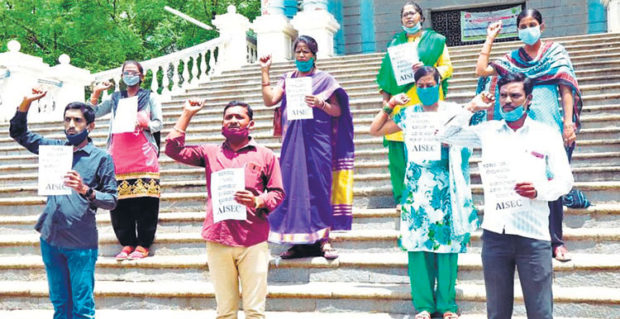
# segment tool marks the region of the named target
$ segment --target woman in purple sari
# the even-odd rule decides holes
[[[286,196],[283,202],[269,217],[271,232],[269,238],[270,242],[294,244],[280,256],[285,259],[312,256],[323,256],[328,259],[334,259],[339,256],[329,243],[329,231],[334,230],[350,230],[352,222],[353,180],[353,163],[354,159],[353,128],[347,93],[329,73],[318,70],[315,65],[316,55],[318,48],[316,41],[308,36],[300,36],[293,45],[297,70],[285,73],[275,87],[270,85],[269,70],[271,63],[271,56],[260,57],[262,76],[262,96],[266,106],[272,106],[281,102],[274,115],[274,134],[284,136],[280,160],[282,175]],[[303,92],[303,78],[310,78],[312,83],[312,92],[298,98],[291,96],[287,104],[287,82],[292,93],[292,86],[302,87],[296,91]],[[309,115],[304,119],[292,119],[294,113],[300,113]]]

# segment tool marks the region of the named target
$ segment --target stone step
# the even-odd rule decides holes
[[[391,252],[389,253],[344,253],[337,260],[329,261],[321,257],[304,258],[293,260],[283,260],[272,254],[268,279],[271,284],[284,283],[292,281],[298,283],[328,282],[338,281],[345,282],[389,284],[409,284],[407,269],[407,252]],[[95,276],[97,281],[151,282],[197,280],[209,280],[210,275],[205,253],[198,255],[154,256],[139,261],[117,261],[112,257],[98,257]],[[611,288],[620,287],[620,255],[603,256],[595,254],[572,254],[570,262],[562,263],[554,260],[554,284],[558,287],[578,287],[583,285],[583,279],[593,286]],[[0,257],[0,281],[19,281],[46,280],[45,269],[40,255]],[[482,262],[479,254],[466,253],[458,256],[458,284],[470,284],[485,285],[482,273]]]
[[[385,229],[376,230],[368,229],[343,232],[333,232],[330,236],[334,247],[343,253],[348,252],[356,253],[365,252],[370,253],[398,251],[397,242],[400,231]],[[620,228],[606,228],[598,227],[594,228],[565,229],[563,236],[567,246],[570,247],[572,253],[615,254],[620,248]],[[201,237],[199,232],[191,233],[158,233],[151,249],[154,255],[187,255],[204,253],[204,241]],[[0,255],[9,256],[19,254],[39,254],[39,236],[35,234],[23,235],[0,234]],[[99,238],[99,246],[100,254],[104,256],[115,256],[121,247],[113,233],[100,233]],[[471,252],[480,253],[480,240],[481,230],[471,234]],[[274,253],[278,254],[287,248],[279,245],[273,249]]]
[[[176,318],[193,319],[215,318],[216,314],[215,310],[165,310],[161,309],[155,310],[123,310],[97,309],[96,315],[98,319],[139,318],[162,319]],[[338,319],[342,318],[359,319],[411,319],[413,314],[371,313],[367,312],[329,312],[330,308],[322,312],[301,312],[297,311],[289,312],[285,312],[267,311],[265,316],[271,319],[288,319],[292,318],[301,319]],[[53,310],[14,310],[0,311],[0,317],[6,319],[47,319],[53,316]],[[461,314],[460,319],[487,319],[486,314]],[[238,318],[242,319],[246,318],[244,313],[240,310]],[[516,319],[524,319],[527,317],[519,316],[512,316]],[[556,319],[568,319],[568,317],[559,317],[555,316]],[[594,319],[592,318],[581,318],[584,319]]]
[[[0,197],[14,196],[14,192],[20,192],[20,196],[35,196],[38,185],[38,170],[32,173],[20,174],[6,174],[0,175],[0,187]],[[573,167],[573,175],[576,182],[599,182],[620,180],[620,165],[614,166],[578,167]],[[387,160],[377,163],[362,163],[355,168],[355,181],[364,183],[365,186],[381,186],[385,184],[385,179],[389,173]],[[205,181],[204,169],[200,168],[176,169],[161,168],[161,175],[162,186],[166,186],[165,182],[172,181]],[[471,180],[473,184],[480,184],[481,182],[478,170],[478,161],[471,163]]]
[[[24,155],[14,155],[0,156],[0,172],[3,174],[13,175],[20,174],[33,174],[38,172],[38,157],[33,154],[29,153]],[[356,173],[376,172],[372,169],[383,169],[387,167],[387,148],[379,146],[371,150],[358,150],[355,155],[355,169]],[[596,165],[607,166],[616,166],[620,165],[620,152],[603,152],[583,153],[581,147],[577,147],[573,155],[572,163],[572,167],[580,167]],[[182,172],[189,170],[193,170],[198,173],[204,170],[200,168],[192,168],[184,164],[176,162],[163,154],[159,159],[160,167],[162,171],[162,176],[166,176],[168,170]],[[477,166],[479,162],[479,150],[476,149],[473,156],[470,161],[471,166]],[[14,164],[17,162],[21,164]]]
[[[209,97],[219,101],[220,98],[223,101],[232,99],[231,94],[235,92],[261,92],[260,78],[253,81],[248,81],[244,83],[229,83],[228,85],[214,88],[209,87],[193,89],[181,94],[174,96],[179,99],[202,97]],[[361,74],[356,76],[350,75],[338,78],[338,83],[350,93],[360,90],[366,89],[374,91],[378,91],[378,87],[372,74],[365,75]],[[449,92],[475,92],[477,85],[477,78],[464,76],[457,78],[451,78],[449,81]],[[579,85],[587,87],[602,84],[601,76],[587,76],[585,77],[579,77]],[[612,82],[616,82],[620,81],[620,75],[611,73],[613,70],[608,70],[611,74],[605,79]],[[272,85],[276,85],[278,79],[272,79]]]
[[[582,153],[596,153],[608,151],[611,152],[616,152],[620,151],[620,138],[605,138],[601,139],[578,140],[578,150]],[[382,138],[371,137],[364,139],[355,139],[356,154],[366,151],[383,150]],[[15,142],[11,143],[8,142],[0,146],[0,156],[7,156],[26,155],[31,154],[28,150]],[[215,135],[206,138],[198,136],[190,136],[185,140],[188,145],[208,142],[220,144],[223,139],[221,136]],[[272,150],[277,154],[280,153],[282,144],[278,142],[265,143],[262,139],[256,139],[260,144]],[[105,139],[95,140],[94,145],[105,150],[106,144]],[[161,157],[166,157],[165,153],[165,141],[162,141]],[[619,135],[615,133],[611,135]]]
[[[342,311],[381,312],[408,314],[413,312],[410,297],[410,286],[406,284],[376,284],[372,285],[342,282],[291,284],[272,284],[268,286],[267,311]],[[140,303],[140,309],[177,309],[180,304],[186,309],[197,310],[213,309],[215,305],[213,286],[208,282],[197,284],[193,281],[145,282],[136,283],[99,281],[95,284],[96,305],[101,308],[135,309],[136,303]],[[593,317],[608,318],[609,314],[616,313],[620,298],[616,288],[587,287],[571,288],[554,287],[554,315],[576,317]],[[20,309],[30,309],[44,305],[49,308],[47,281],[6,281],[0,283],[0,295],[7,304]],[[484,313],[484,285],[457,285],[457,286],[457,302],[462,312],[469,313]],[[520,286],[515,288],[515,316],[525,316]],[[580,304],[580,308],[573,305]]]
[[[260,76],[251,77],[245,74],[222,81],[211,81],[197,87],[186,90],[185,94],[195,93],[202,94],[207,88],[210,95],[216,92],[238,91],[245,92],[260,92],[261,88],[260,84],[261,80]],[[375,84],[376,76],[378,71],[379,65],[374,66],[359,67],[342,71],[341,68],[330,70],[330,74],[334,75],[340,84],[346,89],[361,85],[368,85]],[[577,65],[575,70],[578,80],[581,85],[586,84],[609,83],[608,81],[602,81],[601,75],[605,75],[605,79],[610,75],[612,80],[617,77],[617,71],[620,67],[619,63],[611,63],[607,66]],[[461,84],[477,84],[478,78],[474,73],[473,66],[475,62],[472,62],[472,68],[463,70],[457,69],[449,80],[450,86]],[[278,71],[271,71],[270,76],[271,84],[274,85],[278,82],[282,74],[292,69],[283,69],[279,74]]]
[[[613,191],[620,191],[620,179],[616,179],[619,175],[616,167],[606,170],[589,170],[587,174],[595,174],[600,181],[595,181],[589,180],[585,182],[577,182],[576,185],[582,184],[589,189],[590,200],[595,201],[606,201],[613,200]],[[372,173],[368,174],[354,174],[354,186],[355,202],[357,206],[363,203],[358,201],[357,195],[362,195],[363,189],[380,189],[386,186],[391,187],[389,173]],[[198,176],[184,180],[171,180],[161,179],[161,185],[162,193],[173,193],[175,192],[186,193],[204,192],[206,183],[204,177]],[[6,186],[0,187],[0,198],[14,197],[16,192],[21,196],[37,196],[37,190],[36,180],[32,179],[32,182],[26,184],[12,183]],[[481,186],[479,182],[472,181],[472,187],[475,194],[481,194]],[[391,188],[386,191],[391,193]],[[614,179],[607,179],[608,176]],[[612,198],[608,199],[610,195]]]
[[[590,228],[603,227],[607,228],[620,227],[620,205],[611,203],[605,204],[598,203],[586,209],[564,209],[564,223],[566,228]],[[202,223],[205,217],[205,210],[187,211],[179,211],[172,207],[160,209],[157,233],[199,233],[202,229]],[[378,230],[383,229],[398,230],[400,214],[393,208],[375,209],[362,209],[354,208],[352,230]],[[27,235],[35,234],[34,226],[40,215],[40,211],[29,214],[12,211],[0,215],[0,233]],[[113,232],[108,211],[99,209],[97,219],[98,231],[103,234]],[[477,206],[478,214],[483,217],[483,206]]]
[[[593,48],[581,47],[574,50],[568,49],[571,60],[575,68],[579,68],[582,62],[596,61],[605,62],[611,61],[619,57],[618,40],[610,44],[617,46],[612,48],[606,47],[591,47]],[[363,55],[356,59],[349,59],[345,61],[321,60],[317,61],[317,68],[331,72],[341,72],[342,69],[367,69],[371,68],[375,70],[379,69],[384,54],[378,55]],[[216,76],[212,77],[212,81],[222,82],[239,77],[260,77],[261,71],[257,63],[243,68],[239,70],[230,71],[226,71]],[[479,54],[464,56],[454,55],[450,51],[451,60],[454,70],[458,72],[465,70],[473,72]],[[292,61],[286,64],[273,65],[270,69],[270,74],[278,77],[283,73],[296,69]],[[509,51],[505,50],[494,48],[491,57],[490,61],[497,60]]]
[[[617,39],[607,39],[604,43],[594,43],[565,46],[573,62],[581,58],[590,58],[594,54],[601,57],[619,52],[616,47],[620,45],[620,41]],[[338,57],[317,60],[317,68],[329,70],[336,68],[350,66],[356,66],[372,64],[380,64],[383,58],[385,53],[376,53],[356,55],[347,55],[346,58]],[[463,52],[461,47],[457,48],[449,48],[450,57],[453,65],[470,64],[476,64],[482,44],[476,49]],[[214,80],[219,80],[223,77],[236,74],[246,74],[246,73],[259,70],[259,64],[253,64],[242,67],[240,70],[224,71],[221,75],[213,77]],[[495,45],[491,53],[490,62],[515,49],[521,45],[516,43],[508,47]],[[288,62],[276,63],[272,65],[271,70],[276,71],[284,71],[295,67],[293,61]],[[206,87],[209,85],[204,83],[201,85]]]
[[[610,133],[616,133],[618,129],[616,124],[620,119],[620,104],[618,105],[609,105],[584,107],[581,118],[582,128],[580,136],[591,132],[598,133],[590,129],[604,128]],[[187,130],[189,134],[200,133],[211,133],[220,138],[221,122],[221,111],[205,110],[195,116]],[[373,99],[359,102],[362,109],[351,110],[356,136],[368,135],[369,126],[377,113],[380,102]],[[272,136],[273,108],[258,107],[254,111],[254,120],[256,124],[253,130],[253,135],[261,135]],[[34,123],[29,126],[31,130],[50,138],[64,138],[62,131],[62,123],[58,122]],[[95,130],[88,135],[96,140],[104,140],[108,137],[109,119],[103,118],[97,121]],[[178,118],[178,111],[166,111],[164,119],[164,128],[162,132],[163,138],[171,131]],[[13,139],[5,135],[4,137],[0,137],[0,143],[14,143]],[[8,131],[8,125],[4,125],[0,130]]]
[[[256,105],[256,100],[258,103],[262,102],[262,96],[260,90],[256,89],[248,92],[240,93],[238,91],[230,90],[214,96],[204,91],[193,91],[183,94],[177,94],[172,102],[182,106],[184,100],[194,98],[205,100],[210,103],[225,105],[227,102],[235,99],[248,102],[252,105]],[[613,94],[620,93],[620,82],[614,82],[607,84],[593,84],[579,85],[584,96],[603,94]],[[346,90],[352,100],[360,95],[369,93],[373,94],[378,98],[379,87],[374,83],[356,85],[353,87],[347,87]],[[458,96],[475,96],[476,82],[470,82],[465,84],[450,85],[449,90],[449,97]]]
[[[609,68],[614,69],[620,67],[620,56],[613,55],[608,58],[600,61],[596,56],[591,56],[587,59],[579,60],[575,67],[578,79],[583,75],[594,76],[606,73],[609,74]],[[339,81],[354,78],[364,78],[374,83],[380,64],[373,64],[346,66],[331,70],[326,70]],[[218,77],[213,79],[213,81],[229,82],[241,85],[255,83],[261,79],[260,72],[256,69],[241,73]],[[454,66],[451,79],[477,79],[475,72],[475,60],[466,65]],[[273,83],[279,80],[283,73],[293,71],[294,67],[285,69],[270,71],[270,79]],[[259,85],[256,85],[252,92],[260,93],[261,89]],[[587,70],[591,70],[595,72],[583,73]],[[351,88],[345,87],[348,91]],[[189,91],[190,93],[196,89]],[[473,80],[472,83],[477,83]]]
[[[620,135],[620,129],[615,125],[620,119],[620,114],[606,115],[588,115],[581,116],[583,133],[579,135],[579,146],[590,151],[597,151],[612,150],[606,147],[600,147],[601,143],[611,146],[617,146]],[[221,135],[221,124],[214,120],[207,120],[193,124],[186,140],[188,143],[211,142],[219,143],[224,139]],[[362,150],[366,147],[374,148],[376,144],[381,144],[381,137],[371,137],[368,133],[372,120],[371,116],[365,114],[362,118],[353,119],[356,138],[356,149]],[[272,134],[273,130],[272,120],[268,118],[260,118],[254,128],[252,133],[263,145],[277,151],[281,145],[279,138],[274,138]],[[30,152],[18,144],[10,137],[0,138],[0,155],[15,155]],[[102,128],[92,133],[91,137],[97,147],[105,147],[108,134],[105,123]],[[33,131],[52,139],[64,139],[64,133],[57,128],[49,126],[45,129],[32,129]],[[162,144],[165,144],[165,137],[171,130],[174,124],[166,126],[162,132]],[[207,134],[207,136],[201,135],[196,136],[193,132]],[[204,125],[195,125],[200,123]]]

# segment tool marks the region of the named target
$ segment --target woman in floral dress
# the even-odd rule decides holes
[[[414,77],[421,104],[402,109],[391,118],[389,116],[396,105],[406,104],[410,99],[404,94],[393,96],[387,106],[377,114],[370,128],[370,134],[378,136],[403,130],[407,154],[407,165],[405,177],[405,191],[402,201],[400,246],[408,251],[409,273],[412,289],[413,304],[417,312],[416,319],[430,319],[433,313],[438,312],[448,319],[458,318],[456,301],[455,303],[458,253],[464,253],[472,231],[477,227],[478,221],[473,205],[469,183],[468,161],[471,151],[466,148],[448,147],[433,139],[434,131],[456,114],[463,111],[463,107],[456,104],[439,101],[440,82],[438,69],[426,65],[416,71]],[[422,144],[416,137],[423,135],[432,137]]]

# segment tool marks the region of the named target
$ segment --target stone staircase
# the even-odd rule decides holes
[[[334,245],[341,253],[341,258],[331,262],[318,258],[284,261],[274,257],[285,248],[272,244],[273,258],[269,275],[268,317],[328,318],[350,315],[356,318],[402,318],[414,314],[406,268],[406,254],[397,247],[398,215],[393,208],[387,163],[387,150],[381,146],[382,140],[367,134],[370,123],[380,106],[380,99],[374,79],[383,54],[369,54],[337,57],[319,61],[319,67],[332,73],[350,94],[356,137],[354,224],[352,231],[333,233]],[[586,193],[595,206],[582,210],[566,209],[565,214],[565,238],[574,258],[570,263],[554,263],[555,316],[570,318],[620,318],[620,222],[620,41],[620,34],[601,34],[554,39],[564,44],[570,53],[584,96],[583,123],[572,165],[577,187]],[[95,292],[99,318],[116,318],[130,316],[202,318],[214,317],[215,302],[206,261],[204,243],[199,234],[204,215],[205,185],[203,170],[175,163],[163,154],[160,160],[162,176],[162,194],[159,227],[153,250],[155,256],[139,261],[116,262],[112,257],[120,248],[111,228],[107,211],[99,212],[100,256],[97,264]],[[0,136],[0,318],[43,318],[51,316],[45,273],[39,252],[37,233],[32,228],[46,199],[36,196],[37,158],[11,140],[6,133]],[[279,153],[281,141],[272,137],[272,110],[262,106],[258,66],[245,66],[241,70],[227,72],[163,103],[164,136],[170,131],[180,113],[183,100],[190,97],[208,98],[208,106],[195,117],[188,131],[188,143],[221,142],[220,127],[223,105],[233,99],[247,102],[254,106],[257,125],[252,135],[261,143]],[[472,235],[471,250],[459,257],[457,301],[465,318],[483,318],[485,313],[485,296],[480,255],[480,231]],[[474,65],[480,46],[450,47],[454,69],[448,100],[463,103],[474,95],[476,84]],[[30,124],[31,130],[50,137],[63,138],[62,123]],[[472,161],[472,178],[475,203],[481,208],[482,192],[477,166],[479,159],[477,152]],[[108,120],[98,120],[95,132],[91,134],[98,146],[104,147]],[[272,82],[294,66],[290,63],[279,63],[272,66]],[[515,41],[494,46],[493,58],[517,46]],[[517,284],[516,316],[526,316],[520,290]],[[0,124],[0,131],[8,132],[8,124]]]

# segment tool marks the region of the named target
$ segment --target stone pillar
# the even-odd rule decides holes
[[[292,56],[291,51],[292,39],[296,37],[296,32],[293,28],[288,19],[284,14],[284,1],[278,1],[268,0],[269,4],[267,8],[262,8],[263,15],[256,18],[252,24],[252,28],[256,34],[257,40],[257,55],[259,58],[270,53],[274,62],[280,62],[290,60]]]
[[[298,31],[298,35],[307,35],[312,37],[317,41],[318,47],[317,57],[321,58],[334,56],[334,33],[340,28],[340,24],[336,20],[327,10],[327,0],[304,0],[304,10],[299,13],[290,21],[294,28]]]
[[[0,53],[0,73],[3,77],[0,80],[0,121],[4,122],[8,122],[15,112],[16,108],[21,102],[24,96],[29,93],[32,88],[41,86],[38,80],[48,74],[49,70],[49,65],[43,62],[41,58],[24,54],[20,52],[21,46],[19,41],[13,40],[8,43],[8,52]],[[53,96],[50,96],[34,103],[29,114],[29,120],[36,120],[39,118],[38,113],[45,112],[52,109],[53,105]],[[54,121],[60,121],[61,117],[54,118],[50,115],[49,120]]]
[[[250,27],[250,22],[246,17],[237,13],[234,5],[229,5],[226,14],[218,15],[211,21],[217,28],[220,33],[220,37],[227,39],[227,43],[220,48],[218,55],[218,69],[223,70],[234,70],[239,68],[247,63],[247,43],[246,34]]]
[[[78,101],[82,102],[86,100],[85,93],[85,86],[90,85],[92,80],[90,71],[73,66],[70,63],[70,57],[63,53],[59,58],[59,64],[51,68],[51,74],[54,79],[61,81],[62,85],[56,90],[55,98],[56,106],[63,110],[66,105],[72,102]]]
[[[620,0],[612,0],[608,2],[607,10],[607,14],[608,32],[612,32],[616,33],[620,32]]]
[[[304,11],[317,10],[328,10],[328,0],[304,0],[303,3],[303,9]]]
[[[262,0],[261,3],[261,15],[277,14],[284,15],[285,13],[285,5],[284,0]]]

